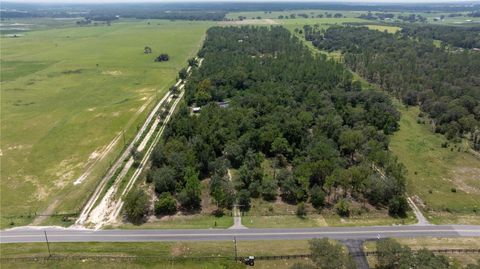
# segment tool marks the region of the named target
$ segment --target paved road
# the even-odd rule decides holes
[[[480,237],[480,226],[452,225],[426,226],[391,226],[357,227],[336,227],[289,229],[208,229],[186,230],[84,230],[45,228],[25,228],[0,231],[0,243],[45,242],[44,231],[47,231],[49,241],[54,242],[141,242],[164,241],[209,241],[232,240],[234,235],[239,240],[266,240],[289,239],[305,239],[326,237],[341,240],[363,240],[390,237],[420,237],[424,236],[447,237]]]
[[[350,255],[352,255],[355,262],[357,266],[357,269],[369,269],[368,261],[367,260],[363,250],[363,246],[364,240],[343,240],[342,242],[346,245],[349,251]]]

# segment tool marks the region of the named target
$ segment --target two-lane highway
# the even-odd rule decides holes
[[[235,235],[238,240],[276,240],[320,238],[324,237],[341,240],[353,239],[364,240],[391,237],[421,237],[425,236],[438,237],[480,237],[480,226],[456,225],[431,225],[423,226],[414,225],[410,226],[383,226],[361,227],[335,227],[288,229],[208,229],[186,230],[103,230],[44,228],[22,228],[0,231],[0,243],[45,242],[44,230],[46,231],[50,242],[141,242],[164,241],[217,241],[232,240]]]

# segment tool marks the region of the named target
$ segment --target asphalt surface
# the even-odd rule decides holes
[[[363,246],[364,240],[344,240],[341,242],[346,245],[348,249],[350,254],[355,262],[357,266],[357,269],[369,269],[368,261],[367,260],[363,250]]]
[[[20,228],[0,231],[0,243],[45,242],[44,230],[46,230],[49,242],[142,242],[165,241],[216,241],[233,240],[234,235],[239,240],[277,240],[321,238],[325,237],[340,240],[367,240],[391,237],[421,237],[425,236],[438,237],[480,237],[480,226],[466,225],[433,225],[419,226],[384,226],[362,227],[333,227],[290,229],[208,229],[186,230],[96,230],[81,229],[41,228],[36,227],[28,228]]]

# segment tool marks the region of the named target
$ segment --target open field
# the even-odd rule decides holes
[[[227,14],[226,18],[231,19],[237,19],[241,16],[249,19],[253,19],[259,17],[262,19],[278,19],[279,16],[290,16],[291,14],[295,14],[297,18],[302,18],[297,15],[299,14],[307,14],[310,20],[312,16],[315,17],[320,14],[324,15],[324,19],[336,19],[334,18],[326,18],[325,14],[328,13],[333,15],[340,12],[345,18],[356,18],[362,14],[367,14],[368,11],[331,10],[325,10],[313,9],[311,10],[293,10],[265,12],[261,11],[237,12],[232,12]],[[409,17],[412,14],[420,15],[426,18],[428,23],[454,25],[462,25],[466,26],[471,25],[476,25],[480,24],[480,20],[478,18],[468,17],[466,12],[454,12],[462,16],[449,17],[450,12],[391,12],[389,11],[385,13],[390,13],[395,15],[395,18],[399,16]],[[283,21],[296,20],[294,19],[281,19]],[[442,15],[445,16],[443,20],[438,20]],[[376,22],[374,19],[369,22]],[[371,12],[374,14],[378,12]]]
[[[1,38],[2,138],[1,144],[2,156],[1,208],[2,214],[1,227],[26,224],[32,221],[34,213],[44,212],[48,208],[47,213],[65,212],[73,213],[78,211],[93,187],[122,147],[135,133],[137,126],[142,122],[156,98],[160,98],[174,82],[178,71],[197,52],[207,28],[213,24],[209,22],[177,22],[149,20],[149,24],[145,21],[120,21],[108,26],[92,26],[32,31],[19,38]],[[170,61],[156,64],[153,59],[161,53],[169,53]],[[143,54],[144,45],[152,47],[153,54]],[[77,180],[78,185],[72,184]]]
[[[234,246],[232,241],[203,241],[201,242],[167,242],[135,243],[103,243],[99,242],[81,243],[51,243],[50,248],[53,255],[107,255],[124,256],[128,255],[133,256],[184,257],[234,257]],[[308,240],[277,240],[275,245],[270,241],[237,241],[237,252],[239,256],[255,255],[260,256],[305,254],[309,254]],[[23,257],[37,255],[39,256],[47,254],[45,243],[24,243],[20,244],[0,244],[2,258]]]
[[[296,215],[296,206],[287,204],[283,202],[279,199],[275,202],[271,203],[260,199],[252,199],[252,205],[250,211],[246,213],[242,217],[242,224],[251,228],[289,228],[293,227],[300,228],[335,226],[364,226],[383,225],[406,224],[416,223],[416,219],[409,213],[408,217],[404,219],[390,217],[385,210],[374,210],[367,212],[359,208],[352,208],[351,216],[343,218],[337,215],[333,209],[325,209],[318,213],[310,204],[306,204],[308,213],[305,217],[301,218]]]
[[[52,243],[50,247],[53,255],[71,255],[82,256],[96,255],[119,256],[134,256],[155,257],[155,259],[140,259],[133,261],[116,260],[112,258],[107,261],[98,261],[86,259],[82,260],[55,261],[38,263],[21,262],[22,268],[63,268],[67,266],[71,268],[89,268],[95,264],[100,264],[109,268],[128,268],[132,267],[153,268],[246,268],[242,264],[233,262],[234,252],[233,242],[212,242],[175,242],[137,243]],[[307,240],[292,240],[288,241],[275,241],[279,244],[273,244],[268,241],[237,241],[237,256],[247,256],[308,254],[309,249]],[[1,244],[1,258],[13,258],[39,256],[44,256],[48,255],[45,244],[41,243],[31,243],[27,244]],[[280,260],[276,261],[256,261],[256,268],[289,268],[293,263],[298,262],[308,263],[308,260]],[[19,264],[1,263],[2,268],[18,268]],[[202,258],[206,259],[192,260],[188,258]]]
[[[345,18],[308,18],[306,19],[302,18],[283,20],[274,20],[281,24],[285,27],[290,30],[294,30],[295,28],[302,29],[304,25],[308,24],[311,25],[319,24],[320,28],[327,28],[332,25],[341,25],[345,23],[369,23],[370,21],[362,19],[351,17]]]
[[[390,149],[407,168],[407,189],[408,195],[413,197],[417,205],[426,215],[429,221],[438,224],[451,224],[455,223],[468,224],[480,224],[480,159],[467,152],[468,147],[461,143],[450,143],[446,149],[440,145],[448,140],[442,135],[433,133],[428,124],[421,124],[417,122],[420,111],[418,107],[411,107],[407,108],[394,98],[394,104],[401,113],[400,129],[391,136]],[[374,85],[370,84],[354,73],[355,78],[362,82],[363,87],[372,87],[381,90]]]
[[[392,26],[378,25],[364,25],[366,26],[370,29],[372,30],[376,30],[384,32],[385,31],[387,31],[389,33],[396,33],[396,32],[401,30],[401,28],[396,26]]]
[[[424,248],[433,250],[434,249],[480,249],[480,240],[477,238],[439,238],[425,237],[423,238],[396,238],[395,240],[401,244],[409,247],[414,250],[418,250]],[[447,256],[452,262],[458,265],[465,266],[472,263],[475,264],[478,260],[477,254],[459,253],[450,253],[442,255]],[[376,251],[376,242],[372,241],[366,241],[363,248],[367,251]],[[367,258],[372,268],[376,263],[376,256],[368,256]]]
[[[327,13],[334,15],[334,14],[339,13],[348,18],[358,17],[361,13],[367,13],[364,11],[350,11],[340,10],[342,11],[328,10],[311,9],[307,10],[297,10],[275,11],[270,12],[258,11],[234,12],[228,13],[226,16],[227,19],[238,19],[240,16],[248,18],[246,19],[251,19],[259,17],[263,19],[278,19],[279,16],[289,16],[294,13],[298,19],[298,14],[306,14],[310,17],[314,16],[315,17],[320,14],[325,15]],[[284,20],[290,20],[289,18]]]
[[[20,18],[14,19],[8,18],[1,21],[0,28],[0,34],[8,36],[14,35],[21,36],[25,35],[27,32],[39,30],[44,30],[54,28],[60,28],[71,27],[76,26],[76,21],[83,19],[81,18]]]
[[[466,218],[464,223],[480,223],[480,177],[480,160],[469,153],[464,152],[465,148],[460,144],[452,144],[447,148],[442,148],[441,144],[447,140],[442,136],[431,132],[428,125],[417,123],[419,109],[415,107],[407,108],[397,105],[402,113],[400,124],[400,130],[391,137],[390,149],[398,156],[400,161],[407,167],[407,187],[409,195],[418,196],[417,203],[431,218],[438,215],[435,222],[441,222],[442,211],[446,211],[447,216],[449,212],[472,215],[469,222]]]
[[[322,20],[326,20],[330,19],[335,20],[338,18],[326,18],[326,13],[333,14],[340,13],[347,19],[356,19],[362,14],[367,14],[369,11],[358,11],[336,10],[323,10],[314,9],[310,10],[297,10],[275,11],[269,12],[259,11],[237,12],[232,12],[227,14],[225,18],[237,20],[241,16],[249,20],[256,19],[259,17],[262,19],[278,19],[279,16],[289,16],[292,14],[296,14],[296,19],[285,19],[277,20],[283,22],[285,24],[291,24],[287,21],[294,21],[297,19],[304,19],[298,16],[298,14],[307,14],[310,20],[318,19]],[[461,14],[461,16],[449,17],[450,12],[391,12],[387,11],[386,13],[394,14],[396,19],[399,16],[409,17],[412,14],[420,15],[426,18],[428,23],[437,24],[472,26],[478,26],[480,22],[479,18],[468,17],[466,12],[453,12],[457,14]],[[315,17],[320,14],[324,15],[324,18],[311,18]],[[367,21],[373,23],[380,21],[374,20]],[[444,16],[443,20],[439,20],[442,15]],[[378,13],[374,11],[373,14]],[[402,22],[400,19],[398,22]]]

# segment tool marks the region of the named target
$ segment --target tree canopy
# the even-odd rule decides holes
[[[316,47],[329,51],[340,50],[343,54],[345,64],[369,81],[378,85],[402,100],[407,105],[419,105],[422,110],[428,113],[436,132],[444,134],[450,139],[461,137],[467,137],[472,141],[476,149],[480,149],[480,83],[478,74],[480,74],[480,54],[469,50],[447,50],[445,46],[437,47],[433,38],[443,40],[459,46],[470,47],[478,41],[478,29],[462,30],[455,28],[444,28],[440,26],[408,27],[402,31],[395,34],[371,30],[366,27],[331,27],[324,32],[307,25],[304,29],[306,39],[312,41]]]
[[[299,40],[283,27],[213,27],[208,30],[206,40],[199,54],[205,60],[200,68],[194,68],[185,86],[185,104],[180,106],[165,130],[163,139],[153,152],[151,169],[147,179],[154,183],[157,192],[169,192],[175,195],[183,207],[198,207],[198,179],[210,178],[209,192],[219,207],[231,207],[235,198],[234,187],[243,210],[248,210],[251,197],[261,197],[268,201],[274,201],[278,195],[286,202],[295,204],[310,201],[318,208],[328,204],[334,204],[341,199],[363,201],[367,200],[378,206],[387,206],[393,197],[403,197],[405,186],[404,169],[388,150],[388,135],[398,129],[399,112],[395,110],[389,98],[381,92],[365,89],[352,81],[352,74],[341,65],[322,56],[314,56]],[[262,163],[266,160],[277,163],[275,167],[275,178],[266,175]],[[229,167],[238,168],[238,180],[232,183],[226,172]],[[188,106],[202,106],[200,114],[191,115]],[[228,107],[220,107],[217,102],[228,101]],[[383,171],[384,176],[378,176],[378,169]]]

